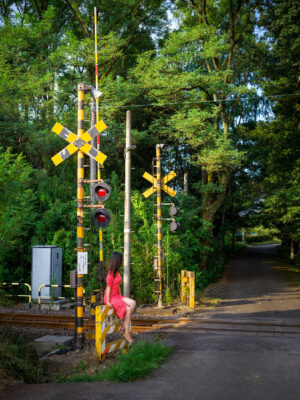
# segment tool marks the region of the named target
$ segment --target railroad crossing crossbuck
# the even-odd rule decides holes
[[[79,150],[80,150],[87,155],[92,158],[99,163],[103,164],[107,157],[105,154],[99,151],[90,144],[88,142],[99,134],[105,129],[107,128],[106,124],[101,120],[87,131],[81,134],[79,137],[63,126],[61,124],[57,123],[53,126],[52,131],[70,143],[70,144],[54,156],[51,159],[56,166],[65,160],[73,154]]]
[[[175,191],[166,185],[166,183],[167,183],[176,176],[176,172],[172,171],[171,172],[161,179],[161,189],[165,191],[165,192],[173,197],[175,197],[176,193],[176,191]],[[157,187],[159,183],[158,180],[148,173],[146,171],[143,175],[143,179],[144,178],[150,182],[154,185],[143,193],[143,194],[145,198],[149,197],[152,194],[157,191]]]

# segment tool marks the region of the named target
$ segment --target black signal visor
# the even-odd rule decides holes
[[[106,201],[110,196],[111,192],[109,185],[103,182],[100,182],[94,185],[94,191],[95,197],[97,201],[102,202]]]
[[[104,208],[100,208],[96,210],[93,217],[95,225],[100,228],[103,228],[108,226],[111,220],[111,216],[108,210]]]

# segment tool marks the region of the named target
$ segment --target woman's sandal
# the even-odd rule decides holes
[[[123,335],[127,342],[132,343],[134,343],[134,340],[133,340],[128,332],[127,333],[125,332],[124,331]]]

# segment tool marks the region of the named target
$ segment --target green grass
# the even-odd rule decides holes
[[[116,362],[112,364],[105,370],[98,371],[92,375],[90,375],[86,372],[62,379],[65,382],[84,382],[107,381],[121,382],[128,381],[132,381],[143,378],[149,374],[152,371],[160,366],[171,351],[170,347],[160,342],[152,342],[142,341],[130,347],[126,353],[119,352],[116,358]]]
[[[237,240],[234,244],[234,248],[230,247],[228,247],[229,249],[229,253],[236,253],[246,248],[247,246],[248,245],[244,242],[237,242]]]
[[[256,241],[258,242],[254,241],[248,244],[256,246],[257,245],[261,245],[276,244],[280,244],[281,242],[280,240],[276,239],[272,240],[258,241]]]
[[[11,306],[15,303],[14,302],[10,297],[9,299],[1,288],[0,289],[0,307],[2,308],[6,308]]]
[[[11,329],[5,329],[0,332],[0,367],[5,373],[9,377],[16,380],[21,380],[27,383],[34,383],[41,382],[43,378],[43,373],[41,365],[40,365],[38,356],[34,348],[29,344],[26,336],[14,333]]]

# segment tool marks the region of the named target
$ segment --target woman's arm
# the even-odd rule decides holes
[[[106,297],[107,305],[111,308],[112,308],[112,304],[110,302],[111,286],[107,286]]]

